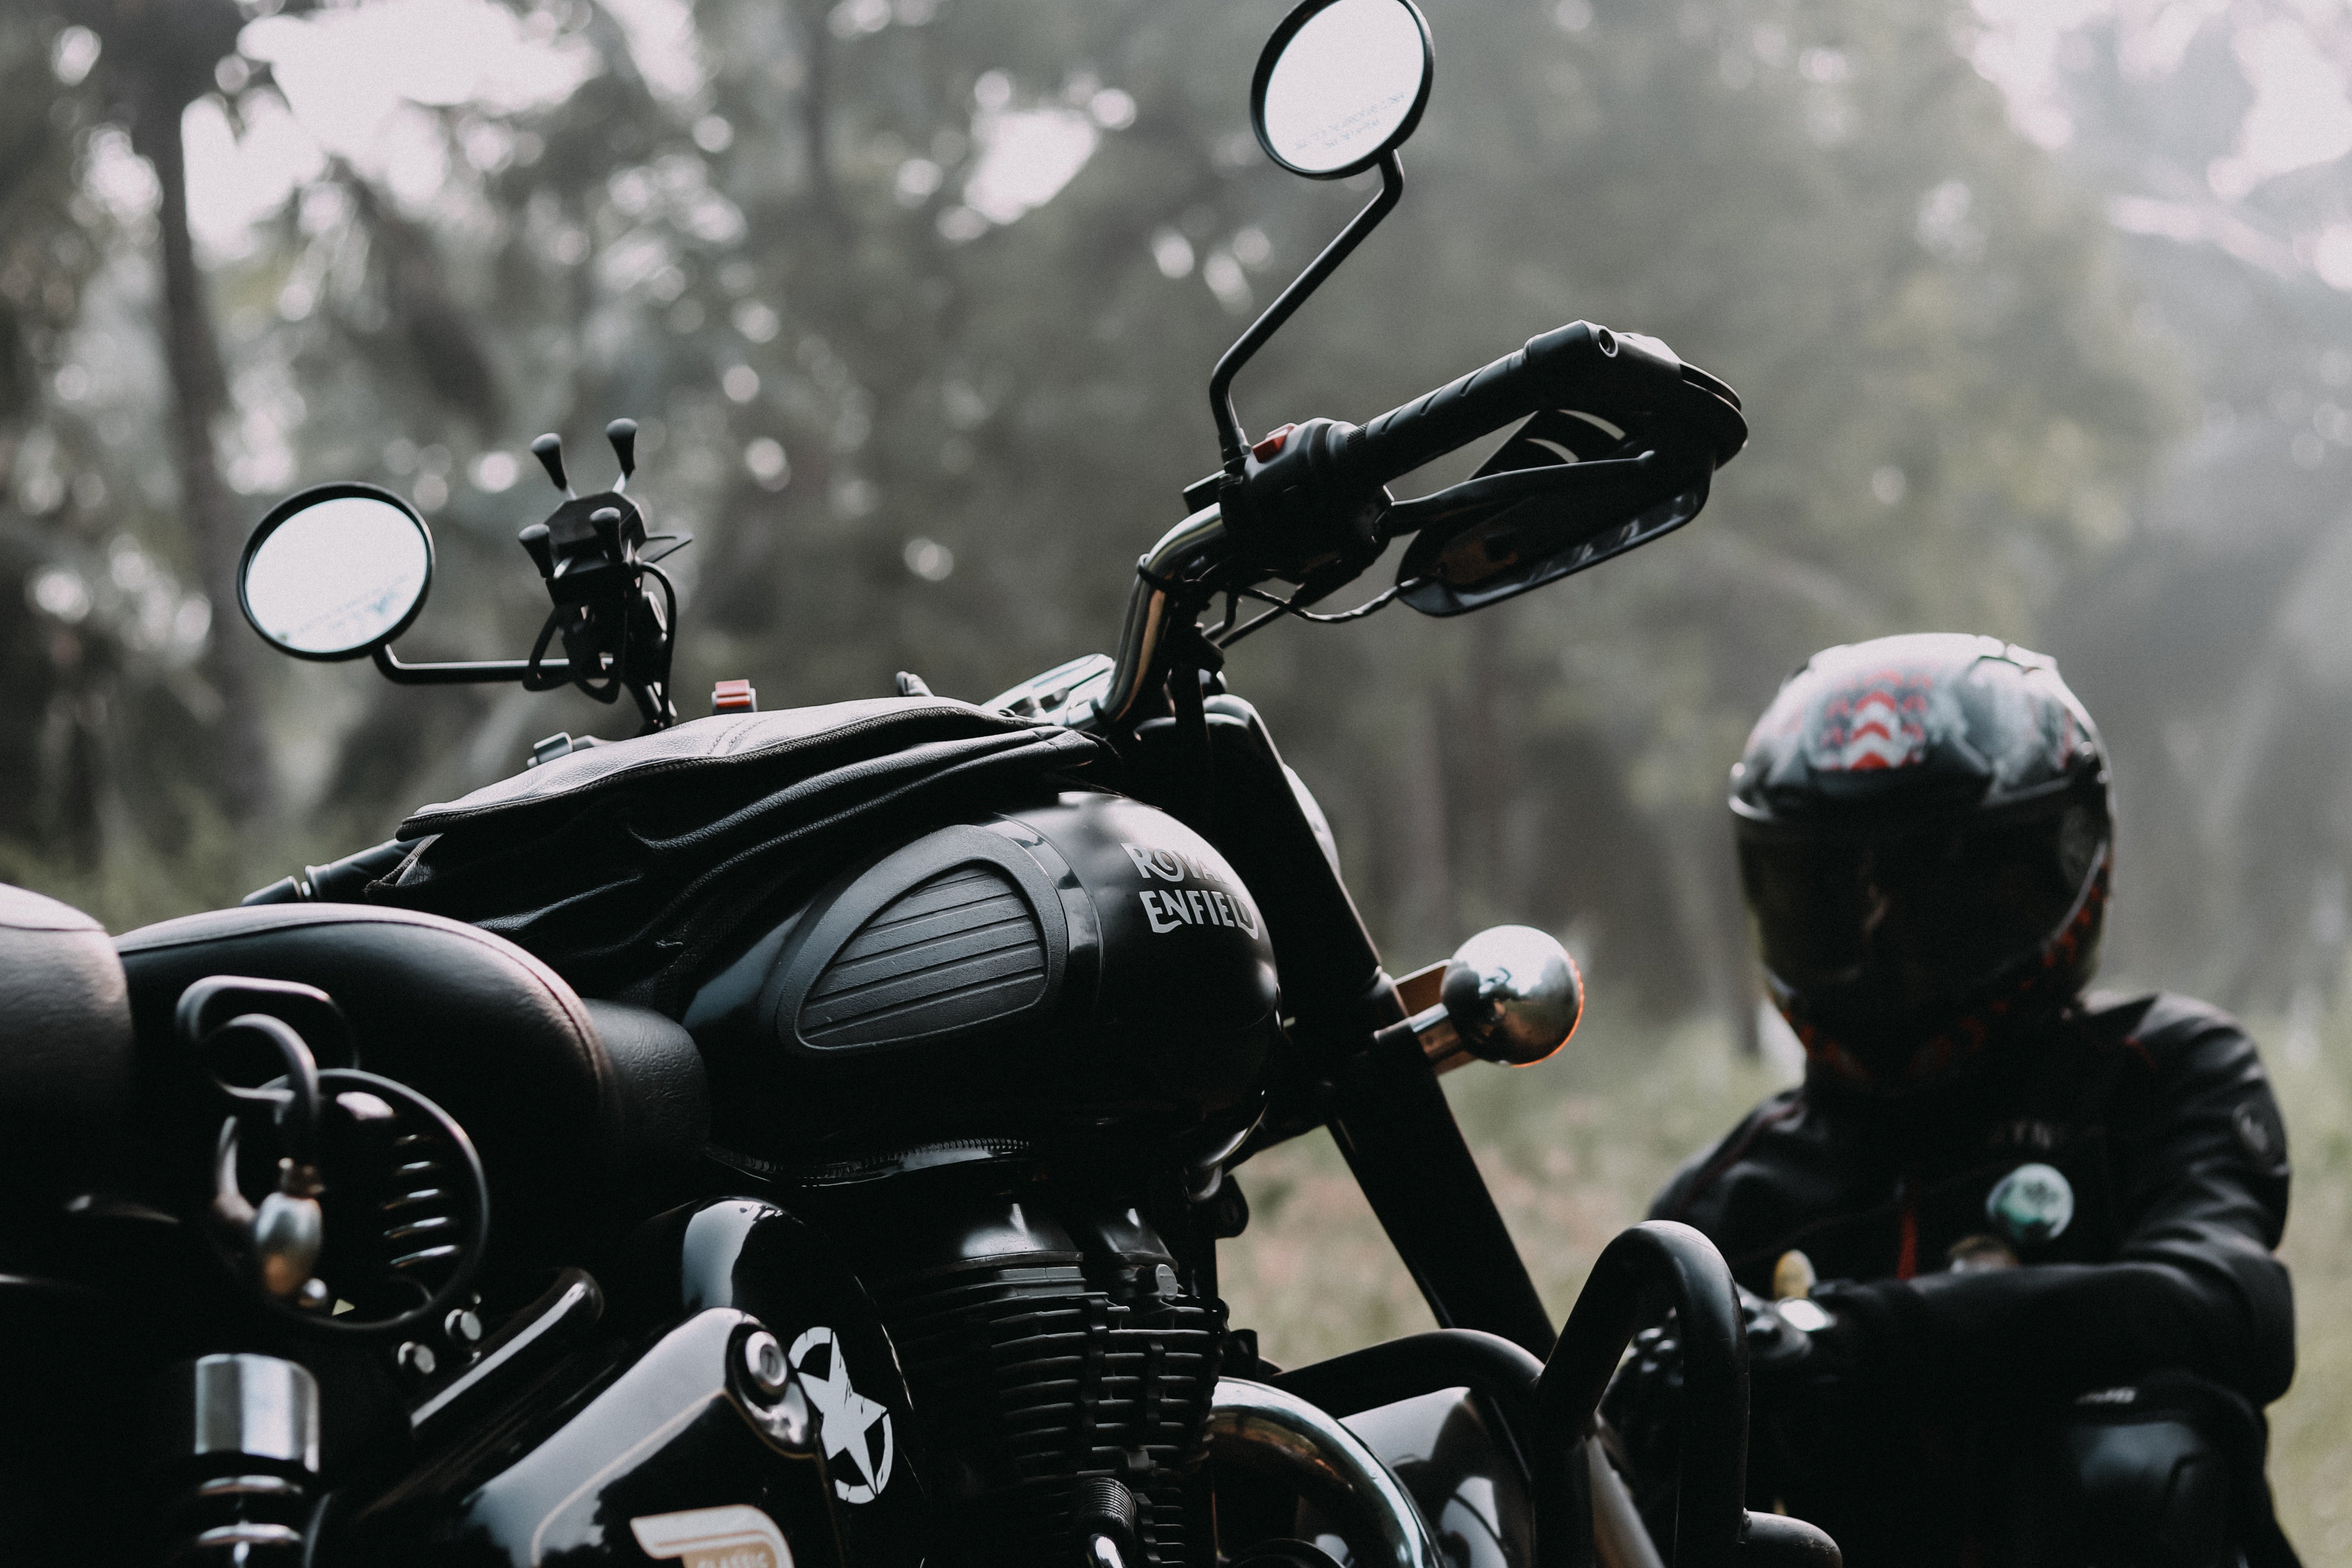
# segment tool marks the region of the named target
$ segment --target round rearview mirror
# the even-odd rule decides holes
[[[1310,178],[1339,179],[1361,172],[1402,143],[1416,127],[1430,92],[1434,59],[1425,21],[1411,0],[1305,0],[1276,29],[1260,58],[1252,88],[1252,119],[1256,136],[1270,157],[1286,168]]]
[[[433,568],[432,537],[421,517],[398,497],[375,486],[346,481],[299,492],[273,510],[254,531],[239,562],[238,590],[242,613],[264,639],[281,651],[310,660],[341,660],[365,656],[405,632],[425,602]]]

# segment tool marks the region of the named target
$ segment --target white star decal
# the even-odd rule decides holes
[[[887,1488],[891,1476],[895,1447],[891,1419],[887,1407],[858,1394],[851,1383],[845,1355],[834,1331],[821,1324],[802,1333],[793,1343],[788,1356],[820,1418],[819,1428],[828,1462],[845,1453],[865,1479],[856,1484],[836,1473],[835,1486],[843,1500],[854,1504],[871,1501]],[[827,1351],[827,1370],[821,1381],[804,1368],[819,1350]],[[878,1422],[881,1436],[879,1458],[876,1458],[870,1431]]]

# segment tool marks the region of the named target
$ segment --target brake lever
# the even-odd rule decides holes
[[[1633,458],[1599,459],[1513,469],[1475,477],[1433,493],[1391,505],[1382,520],[1383,542],[1481,510],[1498,509],[1530,499],[1569,493],[1646,476],[1656,467],[1657,453],[1654,447]]]

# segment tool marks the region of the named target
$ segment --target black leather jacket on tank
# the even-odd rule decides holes
[[[2045,1024],[1998,1043],[1967,1079],[1929,1098],[1873,1100],[1821,1076],[1766,1101],[1718,1143],[1686,1163],[1654,1202],[1652,1216],[1691,1223],[1717,1243],[1743,1287],[1769,1298],[1777,1262],[1792,1248],[1806,1254],[1833,1320],[1795,1376],[1758,1366],[1750,1507],[1783,1507],[1832,1531],[1853,1564],[2058,1562],[2026,1518],[2050,1468],[2065,1468],[2065,1433],[2091,1412],[2110,1423],[2136,1384],[2158,1373],[2242,1415],[2238,1436],[2208,1432],[2239,1478],[2229,1533],[2260,1563],[2283,1551],[2262,1482],[2260,1408],[2286,1390],[2294,1367],[2292,1294],[2286,1268],[2273,1254],[2286,1219],[2289,1172],[2284,1129],[2254,1044],[2227,1015],[2179,995],[2090,994]],[[2026,1165],[2054,1167],[2072,1194],[2071,1216],[2045,1240],[1990,1216],[1987,1200],[2004,1178]],[[1622,1426],[1641,1427],[1642,1389],[1616,1402]]]

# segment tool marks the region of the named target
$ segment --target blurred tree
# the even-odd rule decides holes
[[[56,527],[11,526],[8,576],[39,616],[8,620],[8,699],[25,717],[0,729],[28,765],[3,832],[40,845],[53,875],[100,876],[101,862],[204,860],[199,897],[216,898],[245,879],[236,845],[204,826],[217,815],[237,825],[249,848],[275,838],[277,745],[267,722],[267,656],[245,635],[208,636],[213,611],[234,604],[234,570],[250,519],[224,479],[219,442],[247,398],[233,395],[207,279],[191,223],[184,126],[190,106],[210,97],[234,120],[271,88],[267,74],[235,52],[248,15],[230,0],[59,0],[56,8],[11,11],[5,47],[15,116],[0,197],[0,241],[12,258],[0,271],[0,363],[7,371],[0,428],[20,510]],[[449,302],[431,236],[392,213],[366,182],[341,165],[334,170],[378,246],[380,289],[395,352],[377,360],[418,364],[441,399],[495,425],[500,392],[469,322]],[[151,419],[161,425],[172,459],[169,493],[160,493],[130,431]],[[149,373],[145,352],[127,338],[150,331],[167,398],[121,384]],[[205,594],[189,599],[165,561],[187,560]],[[154,258],[158,310],[135,265],[142,250]],[[167,874],[148,888],[184,899],[189,891]]]
[[[235,604],[235,574],[243,534],[219,469],[214,430],[226,412],[228,386],[189,220],[183,117],[190,102],[216,89],[215,67],[233,55],[244,16],[233,0],[65,0],[65,14],[102,46],[88,83],[128,125],[131,146],[153,169],[160,197],[156,226],[163,310],[160,329],[172,387],[171,437],[180,484],[180,510],[205,589],[217,607]],[[231,820],[250,823],[269,816],[276,796],[257,675],[262,655],[245,638],[214,638],[205,663],[222,704],[210,767]]]
[[[189,896],[186,885],[155,862],[202,860],[186,779],[144,760],[200,745],[219,698],[188,666],[205,638],[209,604],[184,593],[168,563],[184,542],[157,487],[171,483],[146,460],[152,445],[138,438],[145,387],[164,379],[152,334],[123,332],[137,286],[125,279],[124,258],[153,239],[154,180],[119,130],[104,127],[85,88],[102,47],[96,35],[44,11],[16,8],[0,16],[0,73],[5,73],[5,156],[0,156],[0,839],[6,840],[5,874],[62,886],[120,915]],[[110,900],[87,880],[137,815],[160,852],[142,868],[158,871],[128,903]]]
[[[2015,82],[2019,113],[2063,134],[2061,163],[2103,193],[2146,297],[2137,328],[2177,347],[2202,415],[2136,513],[2131,536],[2100,572],[2075,572],[2050,641],[2116,746],[2121,816],[2118,917],[2109,937],[2111,968],[2196,989],[2233,1007],[2287,1016],[2282,1054],[2292,1063],[2318,1051],[2321,1016],[2342,1002],[2352,843],[2352,651],[2341,606],[2352,590],[2352,521],[2344,501],[2352,443],[2352,237],[2339,125],[2352,23],[2341,11],[2262,3],[2178,16],[2169,24],[2129,9],[2085,19],[2062,41],[2069,68]],[[2300,79],[2317,84],[2309,100],[2281,99]],[[1981,51],[1991,60],[2004,40],[1988,27]]]
[[[2126,507],[2180,414],[2173,371],[2130,323],[2133,293],[2118,275],[2095,208],[2007,123],[2001,98],[1946,45],[1948,15],[1937,7],[1734,3],[1624,11],[1559,5],[1550,48],[1530,47],[1525,26],[1454,29],[1447,60],[1482,86],[1416,160],[1444,183],[1409,220],[1428,225],[1413,245],[1376,253],[1401,290],[1415,272],[1515,318],[1489,341],[1576,313],[1658,333],[1746,393],[1756,434],[1697,525],[1592,581],[1541,595],[1456,645],[1445,717],[1478,722],[1497,687],[1541,695],[1548,714],[1513,720],[1447,773],[1467,891],[1512,890],[1508,866],[1567,867],[1575,909],[1612,910],[1620,955],[1654,988],[1749,1016],[1746,942],[1720,805],[1726,769],[1780,677],[1819,645],[1912,626],[1946,626],[2031,638],[2070,563],[2100,558],[2120,541]],[[1544,763],[1570,736],[1598,749],[1632,807],[1603,829]],[[1392,334],[1360,348],[1351,380],[1380,386],[1374,357],[1404,358]],[[1575,885],[1580,860],[1619,858],[1605,897]],[[1424,330],[1465,330],[1415,312],[1404,330],[1435,359]],[[1648,903],[1654,924],[1624,918]]]
[[[751,674],[769,707],[881,692],[897,667],[974,700],[1111,637],[1134,553],[1177,515],[1180,487],[1214,465],[1204,377],[1218,351],[1364,197],[1280,175],[1255,151],[1244,117],[1248,67],[1281,6],[1136,0],[701,0],[688,12],[564,2],[521,13],[526,36],[588,62],[581,85],[547,108],[436,107],[442,174],[407,185],[329,164],[243,256],[215,269],[245,421],[273,406],[291,446],[268,492],[336,476],[402,487],[434,516],[446,570],[415,639],[420,652],[505,652],[544,613],[509,532],[543,509],[515,454],[540,427],[583,443],[614,414],[644,421],[642,488],[662,521],[696,531],[681,684]],[[1351,871],[1402,963],[1436,955],[1477,921],[1509,914],[1566,930],[1656,1005],[1747,1015],[1746,962],[1717,801],[1724,770],[1777,675],[1816,644],[1927,622],[2030,633],[2059,563],[2104,549],[2170,416],[2164,367],[2136,336],[2095,215],[2003,121],[1999,97],[1949,48],[1943,10],[1838,0],[1696,0],[1674,7],[1433,4],[1440,76],[1400,211],[1237,388],[1254,428],[1319,412],[1359,420],[1574,316],[1658,333],[1746,393],[1758,435],[1696,527],[1620,566],[1466,624],[1383,619],[1330,634],[1290,627],[1246,644],[1233,668],[1334,811]],[[412,805],[509,770],[531,733],[612,722],[577,699],[386,690],[354,669],[283,668],[274,677],[290,805],[323,853],[354,847]],[[434,311],[414,309],[410,247],[430,254]]]

